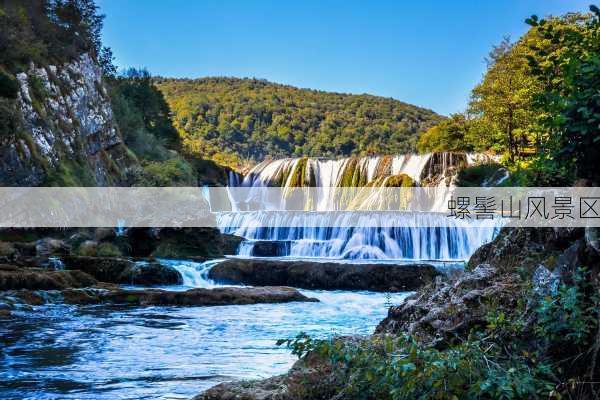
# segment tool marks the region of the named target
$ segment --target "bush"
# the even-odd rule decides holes
[[[166,161],[156,162],[146,162],[140,175],[137,179],[135,186],[152,187],[156,186],[160,187],[177,186],[196,186],[196,180],[194,172],[190,164],[186,161],[180,158],[174,158]]]
[[[16,106],[15,100],[4,98],[0,98],[0,137],[13,137],[16,133],[18,129],[19,123],[19,112]]]
[[[500,164],[492,163],[484,164],[471,166],[460,170],[457,177],[457,186],[466,187],[476,187],[489,186],[501,180],[507,172]]]
[[[99,257],[117,257],[122,256],[121,250],[115,245],[111,243],[105,242],[106,243],[101,243],[97,248],[96,255]]]
[[[0,97],[12,99],[16,99],[18,94],[19,89],[19,85],[16,79],[11,75],[7,73],[0,69]]]

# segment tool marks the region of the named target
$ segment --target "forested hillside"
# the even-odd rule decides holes
[[[419,134],[443,119],[434,112],[392,99],[367,95],[353,95],[302,89],[255,79],[219,78],[204,78],[195,80],[179,79],[157,79],[155,83],[163,93],[174,115],[174,122],[189,152],[201,154],[223,164],[239,167],[246,162],[254,162],[268,157],[299,156],[303,155],[319,157],[376,154],[394,154],[414,151]]]

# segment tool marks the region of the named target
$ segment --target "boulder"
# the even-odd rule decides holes
[[[71,248],[64,241],[60,239],[49,238],[45,238],[37,241],[35,245],[37,256],[62,255],[66,255],[70,253]]]
[[[390,292],[414,290],[432,281],[439,273],[433,266],[424,264],[397,265],[385,264],[359,264],[327,262],[295,261],[243,259],[229,259],[214,266],[209,272],[209,278],[218,281],[230,283],[264,286],[290,286],[310,289],[390,291]]]
[[[274,257],[283,256],[289,254],[290,246],[291,245],[290,241],[255,241],[252,246],[251,255],[255,257]]]
[[[233,287],[209,289],[192,289],[185,291],[170,291],[159,289],[122,289],[118,287],[109,285],[101,285],[96,287],[73,289],[55,290],[44,292],[40,292],[33,289],[27,290],[16,290],[3,292],[0,301],[4,298],[19,299],[23,304],[36,305],[62,302],[70,304],[86,305],[95,304],[109,304],[133,306],[203,306],[242,305],[262,303],[282,303],[299,301],[306,302],[317,302],[318,300],[304,296],[297,289],[286,287],[259,287],[247,288]]]
[[[522,281],[518,274],[501,275],[496,268],[488,264],[482,264],[472,271],[468,271],[458,277],[451,279],[438,278],[431,284],[426,286],[417,293],[406,298],[402,304],[388,308],[388,316],[376,327],[376,333],[408,333],[425,342],[434,343],[443,343],[462,334],[468,333],[473,327],[486,323],[486,317],[492,307],[496,311],[513,309],[516,305],[522,285]]]
[[[17,290],[21,289],[38,290],[58,290],[70,288],[77,288],[94,286],[97,282],[93,277],[82,271],[61,271],[49,270],[38,268],[21,268],[10,265],[0,265],[0,290]]]
[[[141,306],[157,305],[168,306],[207,306],[230,305],[241,305],[263,303],[281,303],[297,301],[318,301],[305,296],[295,289],[286,287],[267,287],[244,288],[228,287],[224,288],[205,289],[200,288],[183,291],[169,291],[157,289],[123,290],[101,291],[94,298],[94,302]],[[73,299],[68,292],[63,292],[64,300],[69,303]]]
[[[327,360],[315,353],[311,353],[295,363],[287,374],[260,380],[231,382],[220,384],[196,396],[192,400],[290,400],[313,399],[336,399],[341,385],[333,371],[332,366]]]
[[[138,285],[148,286],[157,285],[171,285],[180,284],[184,281],[179,272],[172,267],[155,262],[136,262],[126,258],[110,257],[98,257],[71,256],[62,258],[66,269],[71,270],[81,270],[95,277],[98,281],[112,283]]]
[[[177,270],[170,266],[163,265],[156,262],[135,262],[125,270],[123,272],[120,276],[117,283],[128,283],[134,285],[150,286],[157,285],[178,285],[183,283],[183,279],[181,275]]]

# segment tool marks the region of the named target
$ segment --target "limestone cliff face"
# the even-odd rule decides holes
[[[0,186],[35,186],[55,183],[52,177],[61,176],[59,183],[92,186],[121,185],[129,167],[136,163],[123,144],[114,120],[109,96],[103,83],[101,67],[87,54],[83,54],[77,59],[65,65],[36,66],[31,64],[28,70],[16,75],[19,86],[17,98],[17,111],[19,115],[19,130],[2,141],[0,148]]]

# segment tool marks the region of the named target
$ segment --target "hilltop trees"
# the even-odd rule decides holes
[[[404,153],[414,151],[418,133],[441,121],[441,117],[430,111],[391,99],[367,95],[352,95],[301,89],[254,79],[216,78],[206,78],[193,80],[156,79],[156,84],[164,94],[174,114],[174,122],[189,152],[202,155],[221,163],[235,167],[241,167],[245,161],[254,162],[267,157],[304,156],[337,156]]]
[[[93,0],[1,0],[0,5],[0,65],[12,72],[23,70],[30,61],[40,65],[52,63],[63,63],[68,61],[87,51],[95,58],[101,51],[101,33],[103,16],[98,13],[98,9]]]

